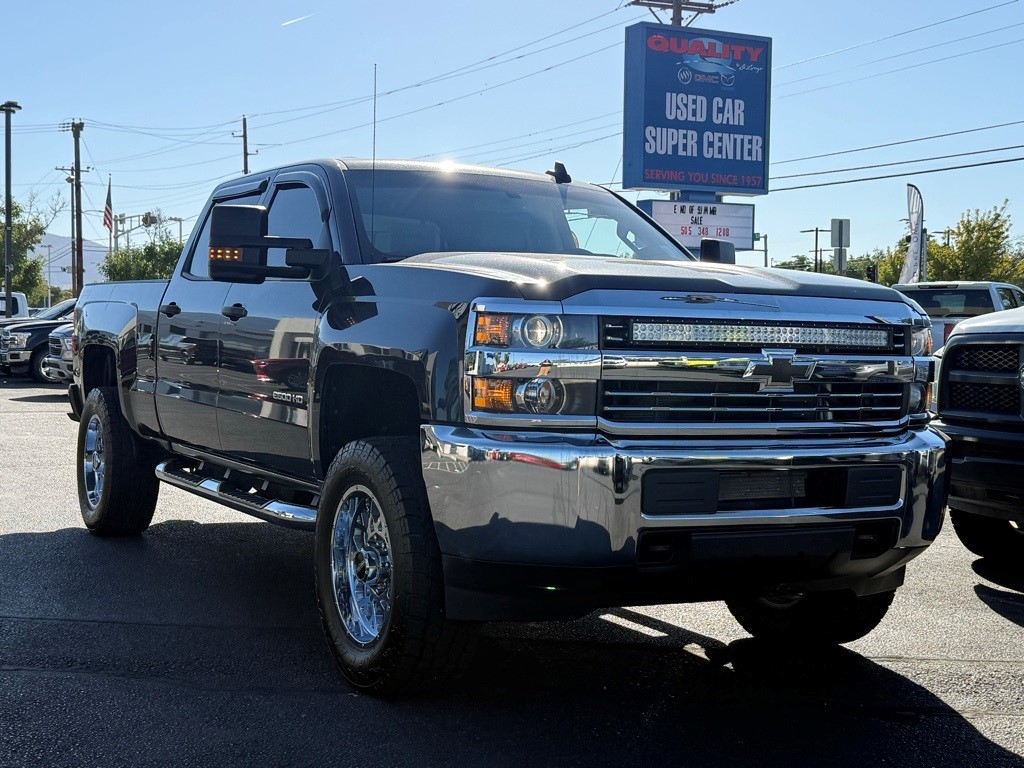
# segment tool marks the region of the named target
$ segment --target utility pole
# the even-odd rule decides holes
[[[248,145],[247,117],[243,114],[242,119],[242,128],[241,132],[232,132],[232,136],[238,138],[242,138],[243,174],[249,174],[249,157],[259,154],[259,149],[253,152],[249,152]]]
[[[762,236],[764,248],[764,267],[768,269],[769,263],[768,238],[768,234],[764,233]]]
[[[819,236],[821,232],[831,232],[831,228],[824,228],[816,227],[813,229],[803,230],[799,233],[806,234],[813,232],[815,237],[814,246],[814,272],[820,272],[821,271],[820,259]]]
[[[82,201],[81,178],[80,147],[80,137],[85,125],[83,121],[72,121],[71,128],[74,143],[75,197],[77,202],[75,224],[75,238],[76,270],[75,274],[77,289],[75,293],[75,298],[79,295],[84,286],[83,242],[82,225]]]
[[[11,318],[13,314],[13,252],[12,237],[13,231],[12,208],[11,141],[11,121],[13,113],[21,109],[20,105],[13,101],[9,100],[0,105],[0,109],[5,115],[5,217],[4,262],[5,306],[5,313],[7,318]]]
[[[634,6],[648,7],[652,12],[657,9],[671,12],[671,24],[675,26],[683,26],[682,17],[683,12],[696,14],[715,13],[719,7],[730,3],[690,0],[632,0],[627,5]]]

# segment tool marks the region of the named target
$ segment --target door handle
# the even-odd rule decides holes
[[[173,317],[181,312],[181,308],[176,303],[172,302],[170,303],[161,305],[159,309],[160,312],[168,317]]]
[[[233,321],[236,321],[247,316],[248,312],[242,304],[237,303],[233,305],[223,307],[222,311],[222,315]]]

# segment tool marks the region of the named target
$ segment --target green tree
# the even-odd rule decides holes
[[[12,278],[11,282],[13,291],[24,292],[32,306],[45,304],[46,286],[43,276],[43,265],[41,259],[30,257],[30,251],[40,243],[43,235],[62,208],[60,197],[51,198],[48,202],[41,204],[31,196],[22,203],[14,201],[12,209],[12,250],[10,267]]]
[[[776,263],[774,266],[777,268],[809,272],[813,270],[813,262],[807,255],[799,254],[786,261]]]
[[[968,280],[1018,282],[1024,277],[1024,255],[1019,244],[1012,239],[1012,220],[1007,212],[1008,202],[986,211],[966,211],[952,231],[950,246],[934,243],[929,243],[928,276],[929,280]]]
[[[119,281],[170,278],[181,252],[181,243],[164,233],[157,238],[143,245],[124,248],[109,254],[98,269],[107,281]]]

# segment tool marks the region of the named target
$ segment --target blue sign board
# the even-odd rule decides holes
[[[626,29],[623,187],[753,195],[768,193],[769,136],[771,77],[771,38],[640,22]]]

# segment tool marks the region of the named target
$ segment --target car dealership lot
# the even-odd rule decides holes
[[[0,765],[278,765],[473,765],[576,764],[809,765],[1024,765],[1024,574],[997,573],[968,554],[949,529],[909,570],[907,583],[880,629],[843,651],[821,659],[788,659],[751,642],[720,604],[609,611],[569,624],[488,627],[466,680],[407,701],[384,702],[353,693],[336,675],[323,642],[313,594],[310,535],[265,524],[165,486],[151,530],[137,540],[104,540],[88,534],[80,521],[74,481],[75,434],[62,389],[0,378],[0,713]]]

